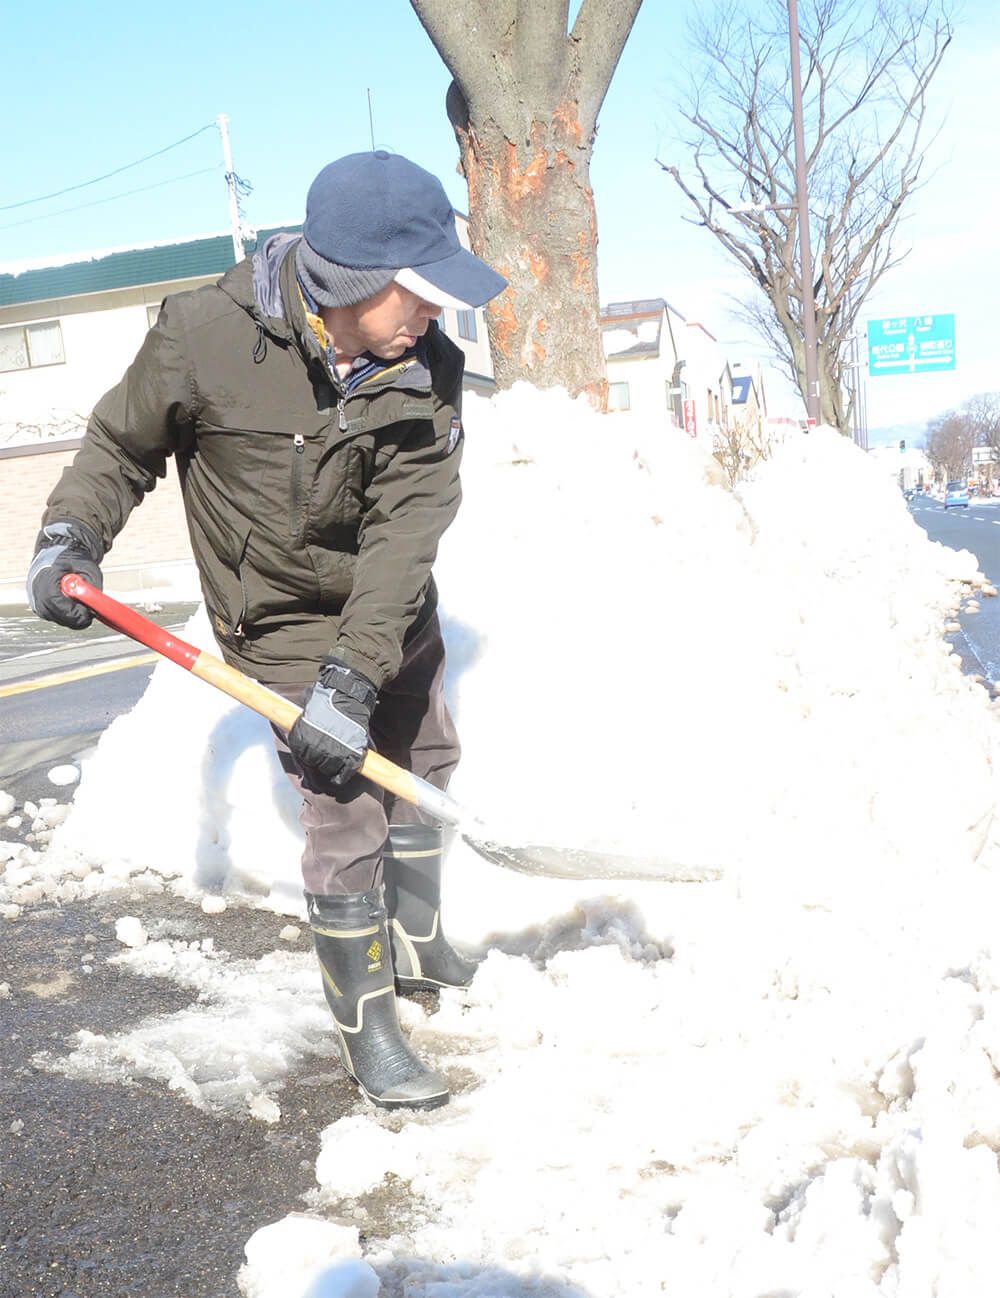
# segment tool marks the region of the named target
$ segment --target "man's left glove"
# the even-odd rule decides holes
[[[338,785],[344,784],[359,770],[369,746],[369,726],[377,695],[376,687],[365,677],[329,655],[323,659],[316,683],[303,696],[303,712],[291,728],[288,739],[291,752],[302,765]]]
[[[99,564],[104,555],[104,548],[99,537],[89,525],[74,519],[60,519],[44,525],[36,542],[36,550],[28,572],[26,584],[29,605],[36,615],[72,629],[83,629],[90,625],[94,615],[86,605],[63,594],[60,588],[61,578],[68,573],[77,573],[96,588],[103,589],[103,578]]]

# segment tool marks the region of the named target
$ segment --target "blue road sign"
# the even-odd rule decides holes
[[[869,370],[871,376],[891,374],[897,375],[952,370],[956,369],[955,348],[955,318],[953,313],[912,317],[897,317],[868,321]]]

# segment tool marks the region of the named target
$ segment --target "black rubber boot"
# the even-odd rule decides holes
[[[343,1065],[367,1097],[382,1108],[431,1109],[447,1103],[449,1094],[445,1081],[421,1062],[405,1042],[398,1020],[386,911],[380,889],[369,892],[337,896],[306,895],[310,923],[321,968],[325,994],[337,1025]]]
[[[470,984],[477,968],[474,962],[458,954],[449,944],[442,931],[440,915],[441,874],[443,833],[437,826],[415,825],[390,825],[383,861],[386,905],[390,919],[390,931],[397,988],[402,991],[439,989],[443,987],[464,988]]]

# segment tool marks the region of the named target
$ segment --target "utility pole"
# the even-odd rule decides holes
[[[797,0],[788,0],[795,159],[796,197],[797,201],[805,358],[807,416],[812,423],[818,424],[820,420],[820,407],[817,339],[809,222],[807,179],[800,66],[800,47],[797,8]]]
[[[233,167],[228,129],[229,119],[225,114],[219,114],[216,121],[221,137],[229,202],[229,211],[234,253],[236,262],[242,261],[245,255],[242,238],[240,217],[236,186],[236,179]]]

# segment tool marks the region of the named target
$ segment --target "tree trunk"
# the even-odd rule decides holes
[[[491,118],[476,124],[467,116],[453,121],[469,192],[471,240],[476,253],[508,279],[509,289],[489,304],[486,311],[496,383],[502,390],[523,379],[540,386],[564,385],[573,397],[584,391],[598,408],[606,407],[607,383],[601,336],[596,256],[596,214],[589,179],[589,157],[593,136],[581,145],[582,130],[576,116],[576,105],[569,104],[550,119],[538,116],[530,124],[528,140],[520,146]]]
[[[410,1],[454,79],[447,103],[469,189],[470,236],[474,252],[507,277],[510,287],[486,308],[496,384],[501,390],[522,379],[539,386],[564,386],[572,397],[584,392],[598,408],[606,408],[607,382],[601,334],[596,259],[596,216],[589,175],[598,112],[642,0],[583,0],[571,32],[567,31],[569,0],[419,0]]]

